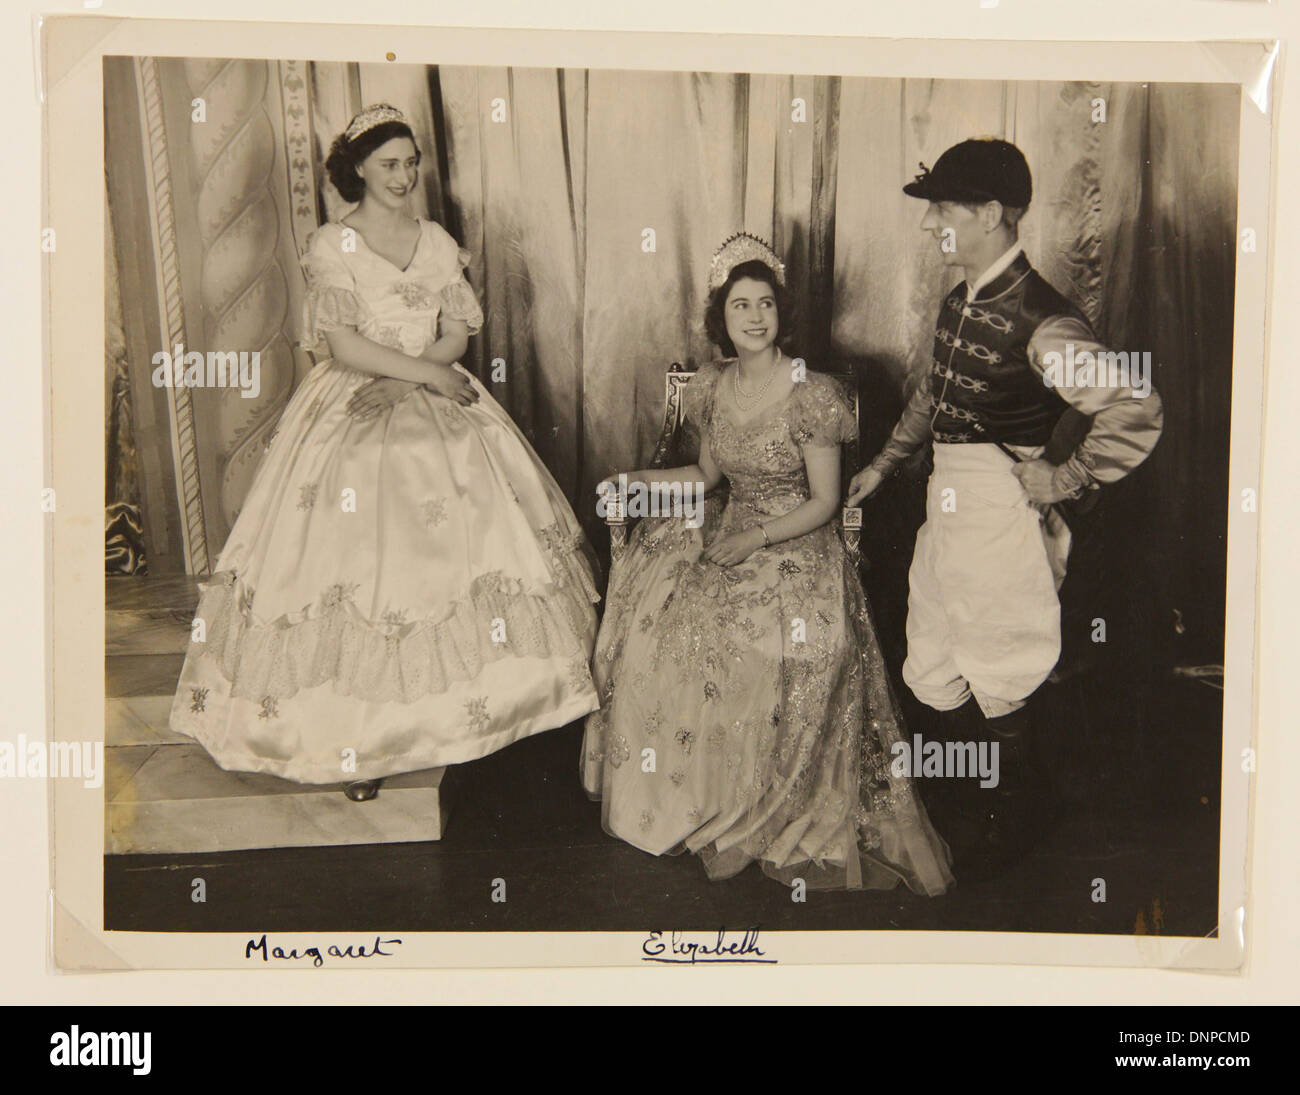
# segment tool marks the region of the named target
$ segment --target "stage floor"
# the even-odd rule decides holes
[[[577,776],[581,726],[577,724],[517,743],[495,755],[449,770],[444,786],[448,810],[445,836],[437,842],[105,857],[105,927],[125,931],[619,931],[735,929],[800,930],[882,929],[1108,933],[1204,936],[1216,931],[1221,694],[1197,682],[1165,679],[1139,695],[1094,677],[1048,688],[1040,720],[1051,734],[1057,815],[1032,852],[999,875],[962,881],[941,898],[918,897],[907,891],[809,892],[803,904],[753,866],[733,879],[711,883],[693,856],[655,858],[607,836],[600,827],[600,805],[586,798]],[[190,878],[200,867],[208,889],[205,904],[191,902]],[[494,879],[506,880],[507,901],[492,901]],[[1094,878],[1106,880],[1106,902],[1093,901]]]

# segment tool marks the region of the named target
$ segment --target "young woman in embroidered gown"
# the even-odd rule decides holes
[[[370,798],[385,775],[473,760],[532,734],[564,725],[598,707],[588,663],[595,632],[595,587],[579,525],[555,482],[509,417],[458,361],[483,319],[463,272],[470,258],[438,223],[411,218],[405,207],[417,179],[419,152],[401,113],[382,103],[359,114],[334,145],[326,167],[343,198],[360,203],[342,222],[323,225],[306,245],[307,332],[317,363],[290,400],[197,610],[207,634],[190,645],[172,709],[171,727],[200,741],[223,768],[269,773],[304,783],[347,783],[352,799]]]
[[[694,529],[680,517],[645,518],[634,528],[627,550],[612,571],[593,669],[603,706],[587,720],[581,775],[587,792],[601,799],[605,830],[649,853],[696,852],[712,878],[729,878],[755,860],[771,876],[787,883],[802,877],[809,887],[890,888],[901,879],[919,893],[941,894],[952,880],[946,854],[907,778],[891,771],[892,745],[905,737],[860,582],[832,522],[841,505],[839,446],[857,430],[851,407],[832,378],[796,368],[778,345],[784,270],[765,243],[744,234],[731,238],[713,258],[706,329],[730,360],[701,367],[691,382],[701,413],[699,462],[683,468],[632,472],[629,483],[728,484],[728,498],[720,516]]]

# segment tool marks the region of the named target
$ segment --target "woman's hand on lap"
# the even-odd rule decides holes
[[[346,407],[348,415],[362,420],[372,418],[396,404],[419,385],[411,382],[389,377],[378,377],[360,385],[352,395]]]
[[[445,396],[462,406],[471,406],[479,400],[479,394],[466,374],[450,366],[438,366],[433,379],[426,383],[426,387],[437,394]]]
[[[724,566],[733,566],[742,563],[760,547],[764,545],[764,538],[760,530],[755,528],[730,534],[717,540],[706,548],[703,554],[706,559],[716,564]]]

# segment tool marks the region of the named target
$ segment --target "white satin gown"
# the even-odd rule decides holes
[[[599,708],[588,665],[596,630],[596,593],[589,552],[575,516],[554,480],[514,423],[475,378],[479,401],[468,409],[420,387],[370,421],[354,419],[345,410],[353,391],[372,378],[329,359],[323,332],[344,326],[414,357],[436,336],[439,315],[466,321],[472,334],[482,326],[482,311],[462,272],[470,257],[437,223],[424,221],[412,262],[403,271],[332,222],[313,234],[303,260],[308,282],[308,330],[318,361],[289,403],[210,580],[201,585],[199,639],[190,643],[171,712],[171,728],[199,740],[222,768],[271,774],[307,784],[347,782],[473,760],[530,735],[567,724]]]

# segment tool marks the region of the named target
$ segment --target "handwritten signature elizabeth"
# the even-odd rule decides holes
[[[727,939],[727,929],[721,928],[705,942],[696,942],[687,938],[684,932],[673,930],[665,939],[665,933],[659,930],[651,931],[642,944],[642,961],[666,964],[722,964],[726,963],[749,964],[776,964],[777,959],[767,957],[758,944],[759,928],[748,928],[739,939]]]

